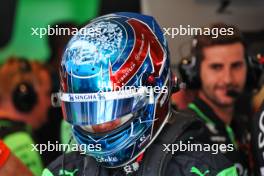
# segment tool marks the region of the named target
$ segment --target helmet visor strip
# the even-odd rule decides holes
[[[126,117],[126,121],[134,116],[130,115],[138,111],[149,103],[151,98],[149,98],[148,91],[146,87],[142,87],[138,89],[116,91],[85,94],[65,93],[58,93],[58,97],[60,100],[64,117],[67,121],[73,125],[78,125],[82,126],[91,125],[97,125],[102,124]]]

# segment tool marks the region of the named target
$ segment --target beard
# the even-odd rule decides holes
[[[209,90],[211,89],[202,88],[202,92],[206,98],[208,100],[213,104],[218,107],[223,108],[229,108],[234,106],[236,100],[241,93],[237,86],[216,86],[216,87],[212,89],[212,91]],[[219,90],[221,90],[220,92],[219,94]],[[222,90],[224,89],[225,91]]]

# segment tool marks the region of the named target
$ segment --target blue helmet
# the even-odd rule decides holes
[[[123,166],[135,160],[155,139],[163,127],[170,115],[170,103],[171,87],[172,83],[167,42],[159,26],[153,17],[143,15],[134,13],[116,13],[100,17],[92,21],[79,31],[69,42],[66,48],[62,59],[60,77],[61,75],[61,88],[60,97],[64,118],[73,126],[72,130],[77,143],[86,145],[86,154],[92,156],[105,167],[118,167]]]

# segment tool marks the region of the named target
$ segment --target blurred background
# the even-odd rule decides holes
[[[149,15],[154,16],[162,28],[177,28],[181,25],[184,27],[190,26],[195,28],[204,27],[212,23],[221,22],[237,26],[243,33],[248,46],[248,54],[254,56],[264,53],[264,0],[0,0],[0,65],[5,65],[0,70],[0,130],[8,115],[13,117],[14,129],[17,130],[17,126],[22,127],[15,122],[21,122],[33,129],[29,133],[34,137],[28,142],[45,143],[49,141],[54,144],[58,141],[68,143],[70,134],[60,129],[68,129],[71,127],[62,121],[61,109],[57,108],[51,107],[50,97],[52,92],[57,92],[59,88],[58,66],[66,44],[71,36],[58,36],[54,35],[50,36],[46,35],[41,37],[32,34],[32,29],[54,27],[80,28],[86,24],[95,17],[114,12],[126,11],[131,12],[138,12]],[[174,72],[178,73],[178,65],[182,58],[189,56],[192,42],[192,36],[188,35],[182,36],[178,35],[173,38],[167,35],[170,51],[172,68]],[[44,153],[41,157],[42,163],[38,160],[32,161],[22,161],[27,165],[32,162],[38,163],[38,168],[30,168],[35,175],[39,175],[41,169],[62,153],[58,152]],[[7,90],[10,92],[9,99],[14,95],[26,95],[29,100],[10,100],[15,104],[20,102],[16,108],[12,111],[13,106],[1,100],[2,96],[6,94]],[[253,98],[257,108],[259,107],[264,98],[264,88]],[[18,158],[25,158],[16,150],[22,147],[16,146],[12,144],[8,145]],[[179,100],[189,102],[188,97],[192,98],[189,93],[184,99],[179,98]],[[0,139],[5,139],[6,135],[5,131],[0,132]],[[30,109],[22,112],[19,107]],[[13,75],[14,79],[9,79],[8,74]],[[1,85],[7,84],[10,80],[10,87]],[[22,78],[21,75],[26,75],[27,79]],[[24,107],[25,102],[29,104]],[[20,90],[20,86],[25,89]]]
[[[254,54],[258,52],[263,52],[264,36],[264,22],[263,17],[264,5],[264,1],[260,0],[176,0],[119,0],[25,0],[1,0],[0,5],[0,63],[3,63],[5,59],[12,55],[38,60],[44,62],[50,57],[51,53],[48,42],[48,36],[42,38],[32,35],[31,28],[40,27],[45,27],[64,22],[70,22],[78,25],[82,25],[96,16],[113,12],[124,11],[140,12],[154,16],[162,27],[179,27],[179,25],[195,27],[205,26],[213,22],[222,22],[237,25],[245,34],[246,39],[250,44],[250,51]],[[188,55],[189,47],[191,36],[178,36],[174,38],[168,37],[169,44],[171,52],[172,63],[174,70],[181,57]]]

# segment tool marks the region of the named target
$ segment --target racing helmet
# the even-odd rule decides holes
[[[155,139],[163,127],[170,115],[170,100],[172,80],[169,59],[169,54],[167,42],[161,29],[153,17],[143,15],[139,14],[122,12],[123,13],[115,13],[96,18],[80,30],[71,38],[66,47],[61,63],[60,74],[61,89],[59,96],[62,108],[64,119],[68,121],[72,126],[73,136],[78,144],[86,146],[85,153],[93,157],[105,167],[111,168],[124,166],[135,160]]]

